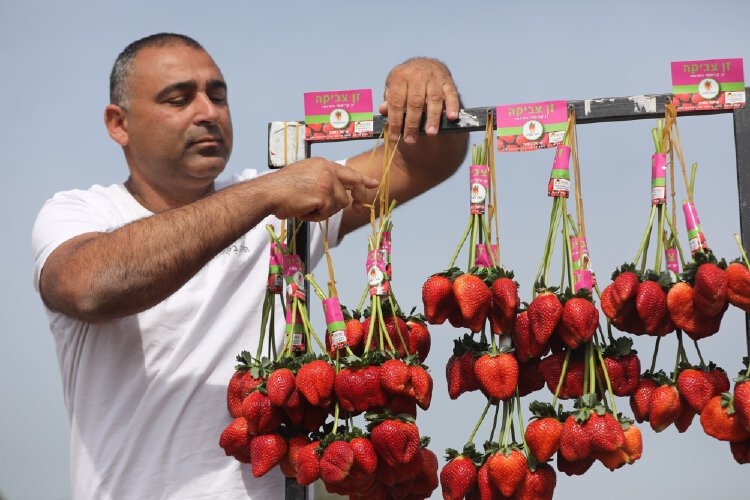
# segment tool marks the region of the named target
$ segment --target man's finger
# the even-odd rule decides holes
[[[443,106],[444,98],[442,87],[436,80],[430,80],[427,85],[426,104],[427,104],[425,128],[425,132],[429,135],[434,135],[438,133]]]
[[[443,93],[445,97],[445,109],[447,118],[451,120],[455,120],[458,118],[460,107],[459,95],[454,83],[452,81],[448,81],[442,84]]]
[[[403,121],[407,97],[407,86],[405,80],[394,80],[388,84],[385,97],[388,104],[388,108],[387,112],[389,128],[390,138],[394,142],[402,132]]]
[[[347,189],[353,189],[359,186],[369,189],[377,187],[380,184],[378,180],[362,174],[358,171],[343,165],[337,164],[335,172],[340,183]]]
[[[409,86],[407,92],[407,108],[403,131],[404,141],[407,143],[412,144],[416,142],[419,130],[421,119],[425,104],[426,82],[412,82]]]

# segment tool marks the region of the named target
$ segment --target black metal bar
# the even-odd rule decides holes
[[[744,247],[750,240],[750,108],[745,107],[734,110],[734,129],[739,207],[741,237]],[[745,318],[746,326],[746,337],[749,356],[750,354],[750,314],[746,314]]]

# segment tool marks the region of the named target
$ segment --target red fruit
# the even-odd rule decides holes
[[[405,344],[407,337],[407,333],[408,329],[405,321],[401,317],[390,315],[383,317],[386,330],[384,333],[388,335],[395,352],[398,357],[404,357],[406,354]],[[370,345],[371,349],[375,348],[379,331],[381,327],[376,324]],[[369,317],[364,320],[363,325],[365,331],[369,332],[371,318]]]
[[[635,308],[635,301],[637,292],[640,282],[637,275],[633,272],[627,271],[619,274],[608,288],[611,289],[611,302],[616,312],[615,316],[620,316],[624,313]]]
[[[542,389],[545,385],[545,381],[539,368],[540,361],[538,358],[534,358],[524,363],[519,363],[519,368],[518,387],[519,395],[522,397]]]
[[[528,470],[526,458],[517,448],[504,451],[496,452],[487,459],[486,465],[488,469],[490,480],[503,496],[510,497],[515,492],[519,485],[524,479]]]
[[[531,330],[530,325],[528,311],[522,311],[517,317],[512,332],[513,345],[515,349],[516,355],[521,362],[525,362],[532,358],[540,357],[548,353],[550,348],[548,343],[540,344],[536,339]]]
[[[518,363],[512,355],[503,353],[498,355],[485,354],[478,359],[474,367],[474,372],[483,393],[492,399],[500,401],[510,398],[515,392],[518,382],[518,376],[519,370]]]
[[[403,414],[407,414],[416,417],[417,411],[417,405],[416,400],[413,396],[399,395],[397,396],[393,396],[388,399],[385,406],[391,413],[396,415]]]
[[[531,452],[538,462],[543,463],[548,461],[557,451],[559,447],[563,424],[554,418],[547,417],[536,420],[532,420],[526,428],[525,437],[526,442]]]
[[[649,279],[640,283],[637,290],[635,303],[636,307],[636,311],[644,326],[647,334],[655,336],[663,336],[673,330],[673,325],[664,319],[668,315],[667,308],[667,295],[658,283]]]
[[[411,393],[422,410],[426,410],[430,407],[433,387],[433,380],[429,373],[422,366],[412,365],[409,366],[410,378],[410,383],[412,387]]]
[[[327,446],[320,458],[320,477],[325,483],[334,485],[342,482],[348,478],[354,462],[354,453],[350,444],[342,439],[331,443]]]
[[[700,421],[705,433],[719,440],[726,441],[743,441],[750,438],[750,431],[746,429],[742,422],[734,410],[733,397],[729,392],[725,394],[713,397],[706,405],[700,417]]]
[[[253,437],[250,445],[251,449],[251,463],[253,476],[260,477],[264,475],[274,467],[280,463],[287,453],[287,441],[279,434],[274,433],[270,434],[261,434]]]
[[[648,413],[650,425],[655,432],[660,432],[676,421],[682,411],[682,405],[679,393],[675,386],[666,384],[655,388],[651,394]]]
[[[465,498],[471,498],[476,497],[477,491],[480,500],[492,500],[501,498],[501,494],[491,479],[489,468],[486,462],[480,467],[477,474],[476,489],[472,490]]]
[[[275,370],[270,374],[266,383],[267,394],[271,403],[276,406],[283,406],[284,404],[296,389],[295,377],[291,370],[283,368]]]
[[[704,263],[699,266],[695,276],[694,293],[694,305],[697,312],[708,317],[713,317],[723,312],[727,302],[727,284],[725,271],[713,263]]]
[[[746,429],[750,430],[750,381],[744,380],[735,384],[733,396],[734,398],[734,408],[737,416]]]
[[[750,463],[750,438],[743,441],[734,442],[730,442],[730,450],[734,458],[738,464],[745,464]]]
[[[563,311],[563,315],[556,331],[561,334],[562,341],[571,348],[575,349],[581,344],[591,339],[596,331],[599,323],[599,313],[593,303],[588,300],[578,297],[574,297],[566,302]]]
[[[678,374],[677,385],[680,394],[684,399],[697,413],[701,413],[706,404],[714,397],[728,390],[728,378],[726,381],[726,389],[724,383],[719,378],[715,383],[714,376],[705,370],[688,368]],[[727,374],[724,374],[725,379]]]
[[[624,431],[625,440],[622,449],[628,456],[628,463],[631,464],[641,458],[643,446],[642,443],[642,436],[638,427],[631,423]]]
[[[727,287],[727,298],[730,303],[746,312],[750,312],[750,270],[743,264],[735,262],[728,266],[725,272]]]
[[[250,441],[251,437],[248,431],[247,422],[243,417],[238,417],[229,424],[221,434],[219,444],[224,450],[227,456],[232,456],[242,463],[250,463]]]
[[[298,456],[301,450],[311,442],[309,437],[305,434],[297,434],[290,437],[287,442],[287,454],[280,464],[280,466],[286,477],[292,478],[296,478],[297,474],[296,464]]]
[[[622,427],[615,417],[610,413],[605,413],[601,415],[593,411],[588,420],[584,423],[583,428],[590,438],[591,446],[592,451],[609,452],[619,449],[624,443],[624,435]]]
[[[578,461],[573,462],[566,460],[564,456],[558,451],[556,459],[557,467],[559,471],[564,473],[569,476],[579,476],[588,471],[595,461],[593,457]]]
[[[328,416],[328,410],[315,406],[311,405],[304,400],[303,396],[302,399],[305,405],[304,416],[302,423],[302,428],[309,432],[317,432],[319,429],[325,422]]]
[[[695,309],[693,301],[695,294],[692,287],[688,283],[680,282],[673,286],[667,296],[667,306],[672,319],[676,327],[682,329],[691,339],[696,340],[715,334],[719,330],[723,312],[711,317],[707,317]]]
[[[422,297],[425,317],[430,324],[443,324],[449,316],[451,312],[456,310],[457,306],[453,292],[453,285],[450,279],[445,276],[434,274],[423,284],[422,291]]]
[[[516,500],[551,500],[553,495],[556,484],[556,475],[553,468],[547,464],[539,464],[533,472],[527,469],[525,478],[520,484],[515,496]]]
[[[583,392],[584,365],[582,361],[569,360],[566,376],[561,387],[558,394],[558,398],[563,399],[568,399],[581,396]],[[553,395],[556,391],[561,375],[565,357],[565,352],[557,352],[541,360],[539,365],[539,369],[544,378],[548,388]]]
[[[451,399],[455,399],[463,393],[473,391],[479,389],[479,383],[474,372],[474,366],[476,362],[476,354],[468,351],[459,356],[453,355],[450,357],[446,366],[446,377],[448,384],[449,395]]]
[[[389,419],[380,423],[373,428],[371,432],[371,441],[380,458],[382,458],[389,466],[396,466],[410,462],[419,449],[420,439],[418,428],[414,423],[393,419]]]
[[[604,361],[610,380],[612,387],[612,392],[617,396],[629,396],[633,394],[639,384],[640,376],[640,361],[635,351],[621,357],[607,356],[604,357]],[[600,379],[605,380],[603,371],[599,366]]]
[[[347,318],[345,314],[345,333],[348,346],[353,353],[358,356],[361,356],[364,350],[364,346],[366,333],[362,324],[358,318]],[[331,354],[335,355],[336,351],[331,344],[331,337],[329,332],[326,332],[325,340],[326,344],[326,348]]]
[[[555,294],[548,292],[544,292],[533,299],[528,309],[530,328],[538,344],[546,344],[562,318],[563,312],[563,307],[558,298]]]
[[[431,345],[431,336],[425,323],[417,318],[412,317],[407,320],[406,324],[408,329],[406,337],[408,352],[413,355],[418,355],[420,362],[424,363],[429,353]]]
[[[344,410],[354,413],[380,409],[386,404],[386,397],[381,386],[381,368],[377,366],[368,366],[359,368],[346,368],[341,370],[336,374],[334,388],[339,403]]]
[[[248,432],[253,435],[270,433],[278,428],[282,421],[282,411],[277,407],[272,405],[267,395],[259,391],[254,391],[247,396],[243,402],[242,407],[242,416],[248,421]]]
[[[390,359],[383,363],[381,367],[381,385],[386,394],[392,395],[409,394],[410,384],[410,375],[409,368],[404,361],[397,359]]]
[[[477,276],[466,273],[456,278],[453,283],[453,290],[455,298],[461,312],[463,319],[464,326],[470,329],[474,333],[481,331],[487,317],[492,297],[492,293],[489,288],[483,280]]]
[[[641,423],[649,420],[649,412],[651,396],[654,390],[659,386],[657,382],[650,378],[641,378],[635,390],[630,398],[630,405],[637,422]]]
[[[492,301],[490,317],[491,321],[491,330],[493,334],[499,335],[511,333],[516,317],[516,312],[520,304],[520,299],[518,293],[518,288],[516,282],[509,278],[504,277],[494,281],[491,288],[492,294]]]
[[[316,360],[302,366],[299,370],[296,376],[296,384],[297,388],[311,405],[326,409],[330,407],[333,399],[335,372],[334,368],[328,362],[321,360]]]
[[[295,460],[295,465],[297,472],[297,482],[304,486],[311,484],[317,480],[320,476],[320,461],[316,449],[320,446],[320,441],[314,441],[300,449]]]
[[[677,429],[679,433],[684,433],[690,426],[697,412],[686,402],[684,398],[681,398],[681,412],[677,419],[675,420],[674,424]]]
[[[362,437],[357,437],[352,439],[349,443],[354,454],[354,472],[364,474],[374,474],[377,468],[378,461],[376,452],[372,444],[369,439]]]
[[[471,489],[476,488],[477,480],[477,469],[473,461],[469,458],[463,455],[459,455],[448,462],[443,468],[440,474],[440,483],[442,487],[442,492],[444,500],[460,500],[465,498]]]
[[[560,437],[560,445],[559,450],[562,456],[570,462],[576,462],[588,459],[591,454],[591,439],[588,433],[584,429],[582,425],[577,422],[575,418],[571,415],[565,420]]]
[[[230,380],[227,390],[227,404],[230,415],[235,418],[241,416],[242,403],[249,392],[265,380],[262,378],[253,379],[250,370],[236,370]]]
[[[417,472],[409,492],[413,495],[417,495],[421,498],[428,498],[439,485],[438,478],[438,461],[434,452],[426,448],[420,448],[419,454],[421,455],[421,466]]]

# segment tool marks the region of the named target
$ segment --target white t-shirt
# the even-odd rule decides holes
[[[269,260],[269,238],[265,225],[270,223],[279,228],[279,221],[271,216],[219,254],[177,292],[148,311],[111,322],[89,324],[47,309],[62,376],[64,398],[71,421],[72,494],[75,499],[159,499],[163,498],[258,499],[283,498],[284,482],[278,467],[259,479],[253,478],[250,466],[225,455],[218,443],[221,432],[232,421],[226,406],[226,386],[234,371],[235,356],[243,350],[256,353]],[[34,284],[38,291],[40,273],[47,258],[60,244],[81,233],[110,231],[137,219],[152,215],[129,194],[122,184],[57,193],[40,211],[33,230]],[[310,268],[322,257],[322,240],[316,224],[311,224]],[[330,245],[337,244],[341,213],[329,220]],[[218,188],[258,176],[255,170],[246,170]],[[281,311],[276,311],[277,339],[281,340],[284,324]]]

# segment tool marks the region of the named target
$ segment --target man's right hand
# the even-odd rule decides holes
[[[271,196],[273,197],[272,212],[278,219],[297,218],[302,220],[315,222],[324,220],[352,204],[353,211],[361,210],[361,204],[373,202],[368,198],[367,190],[378,187],[379,181],[348,167],[318,157],[308,159],[289,165],[274,173],[266,175],[264,180],[270,182]]]

